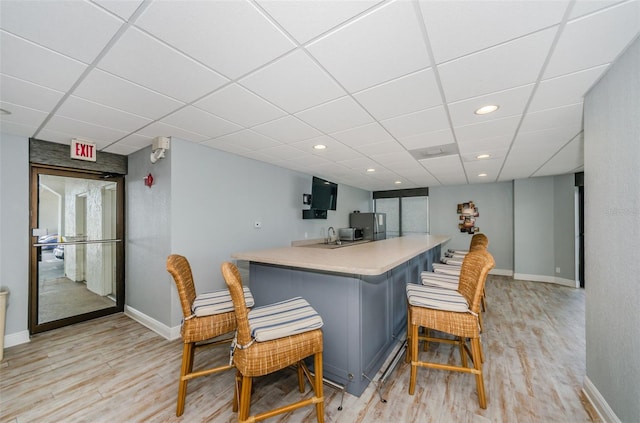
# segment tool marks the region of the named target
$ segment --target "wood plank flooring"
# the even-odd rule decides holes
[[[478,407],[474,377],[470,375],[429,369],[419,369],[415,396],[408,395],[409,368],[403,358],[379,391],[388,402],[382,402],[373,383],[359,398],[345,393],[342,411],[337,410],[343,397],[339,391],[325,385],[326,422],[475,422],[590,422],[598,420],[581,393],[585,369],[584,291],[550,284],[520,281],[491,275],[487,285],[488,310],[484,315],[485,331],[482,340],[486,358],[484,368],[489,408],[483,410]],[[34,336],[30,343],[6,349],[0,368],[0,421],[20,423],[37,422],[234,422],[238,416],[231,411],[233,371],[197,379],[189,383],[185,413],[180,419],[175,417],[177,382],[182,350],[180,341],[168,341],[122,314],[118,314]],[[263,410],[300,398],[294,370],[286,369],[278,373],[256,380],[251,412]],[[196,365],[222,363],[229,358],[227,347],[201,348],[196,354]],[[314,408],[309,407],[269,420],[276,422],[315,422]],[[446,361],[460,359],[456,348],[442,344],[420,353]]]

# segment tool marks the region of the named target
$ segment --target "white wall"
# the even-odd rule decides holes
[[[636,40],[585,98],[584,125],[585,145],[585,225],[586,333],[586,368],[585,390],[606,413],[614,414],[623,422],[640,422],[640,361],[637,356],[640,349],[640,212],[640,179],[638,169],[640,161],[640,38]]]
[[[28,300],[29,266],[29,180],[28,138],[4,134],[0,134],[0,289],[9,291],[5,330],[5,348],[28,341]]]

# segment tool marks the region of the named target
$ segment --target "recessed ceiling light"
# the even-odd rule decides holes
[[[317,150],[322,150],[326,149],[326,145],[320,144],[316,144],[318,145],[314,145],[313,148]]]
[[[485,173],[482,173],[478,174],[478,177],[485,177],[488,175]]]
[[[491,155],[489,154],[481,154],[477,156],[476,155],[476,159],[486,159],[491,157]]]
[[[375,169],[373,168],[369,168],[365,171],[370,172],[375,172]]]
[[[475,114],[480,115],[488,114],[494,112],[499,109],[499,106],[497,105],[488,105],[480,108],[475,111]]]
[[[0,115],[10,115],[11,113],[10,111],[3,109],[0,108]]]
[[[398,185],[402,183],[402,181],[398,181],[400,180],[393,182]]]

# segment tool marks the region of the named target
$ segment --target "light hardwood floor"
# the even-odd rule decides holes
[[[484,314],[485,332],[482,339],[485,353],[485,383],[487,388],[488,408],[482,411],[478,406],[473,375],[419,368],[415,396],[408,395],[409,366],[402,360],[380,389],[384,402],[372,383],[360,398],[345,393],[342,412],[338,410],[342,397],[339,391],[325,385],[326,422],[589,422],[598,420],[581,393],[585,369],[584,291],[550,284],[519,281],[504,277],[490,276],[487,285],[488,311]],[[122,314],[119,314],[33,336],[30,343],[6,349],[0,368],[0,422],[234,422],[238,416],[231,411],[233,372],[196,379],[189,384],[185,413],[180,419],[175,417],[177,382],[182,350],[180,341],[168,341]],[[294,371],[286,369],[277,374],[256,380],[251,411],[260,411],[299,397]],[[221,363],[228,359],[228,349],[224,347],[202,349],[196,353],[196,364]],[[309,407],[271,420],[281,422],[315,422],[314,408]],[[420,354],[435,356],[444,361],[459,359],[457,349],[443,344]]]

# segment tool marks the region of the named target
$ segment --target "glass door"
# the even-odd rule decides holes
[[[29,324],[30,333],[37,333],[124,310],[123,221],[124,212],[123,195],[124,178],[120,176],[104,177],[98,174],[33,166],[31,177],[31,225],[32,231]]]

